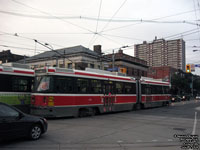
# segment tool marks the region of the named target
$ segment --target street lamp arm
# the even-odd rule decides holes
[[[46,43],[44,44],[35,39],[34,40],[35,42],[49,49],[54,52],[67,59],[72,63],[74,62],[68,58],[64,55],[53,49],[53,48],[50,44]],[[50,47],[49,48],[49,46],[50,46]]]
[[[193,52],[200,51],[200,50],[195,49],[194,51],[193,49]]]

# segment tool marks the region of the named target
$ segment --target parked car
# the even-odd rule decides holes
[[[181,98],[182,101],[189,101],[190,99],[190,95],[184,94],[186,95],[182,95]]]
[[[178,95],[172,95],[171,100],[171,102],[180,102],[181,101],[181,97]]]
[[[200,95],[197,95],[196,98],[198,100],[200,100]]]
[[[48,124],[45,118],[34,116],[29,115],[22,112],[14,107],[8,105],[0,102],[0,141],[3,140],[13,139],[21,137],[27,137],[32,140],[36,140],[40,138],[41,135],[47,131]]]

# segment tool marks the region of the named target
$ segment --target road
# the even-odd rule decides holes
[[[69,149],[76,150],[132,150],[179,150],[183,144],[177,136],[184,135],[182,136],[194,134],[197,135],[200,141],[200,100],[198,101],[193,100],[185,102],[173,103],[168,107],[162,107],[128,112],[124,112],[81,118],[67,118],[48,120],[49,125],[48,132],[42,136],[40,140],[32,141],[21,139],[4,143],[0,145],[1,150],[49,150],[65,150]],[[195,144],[200,144],[199,141]]]

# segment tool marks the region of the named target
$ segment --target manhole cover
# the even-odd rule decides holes
[[[183,131],[187,130],[184,128],[173,128],[173,130]]]

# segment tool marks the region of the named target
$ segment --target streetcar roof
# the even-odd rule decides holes
[[[34,70],[30,69],[28,69],[24,64],[24,68],[22,65],[22,67],[18,66],[18,68],[15,64],[14,66],[15,66],[17,67],[13,67],[13,65],[8,64],[2,64],[0,67],[0,74],[14,75],[27,76],[31,76],[33,77],[35,73],[34,74]]]
[[[121,76],[117,73],[115,73],[115,74],[108,71],[98,70],[97,72],[97,69],[90,69],[92,68],[85,70],[80,70],[68,69],[60,68],[50,67],[46,67],[42,69],[36,69],[36,74],[43,75],[56,75],[69,76],[73,76],[86,78],[103,79],[116,80],[120,80],[124,81],[131,82],[135,81],[135,78],[131,77],[123,76]]]
[[[141,79],[141,83],[146,84],[150,84],[161,85],[170,86],[170,82],[163,81],[160,79],[156,79],[145,77],[141,77],[140,81]]]

